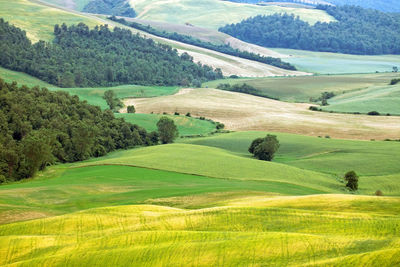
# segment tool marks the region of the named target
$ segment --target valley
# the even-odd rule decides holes
[[[325,1],[338,5],[322,8],[310,3],[275,2],[204,0],[135,0],[119,1],[112,12],[135,12],[137,17],[89,13],[116,4],[101,0],[0,0],[0,266],[375,266],[400,266],[400,85],[399,81],[400,51],[396,51],[400,21],[397,4],[390,1],[379,4],[357,0],[362,7],[344,7],[339,0]],[[343,23],[343,17],[354,19],[354,27],[372,26],[358,39],[366,42],[358,45],[347,43],[337,25]],[[299,49],[311,45],[297,40],[310,40],[318,34],[291,26],[291,15],[310,26],[330,31],[309,51]],[[277,16],[288,25],[278,29],[273,25],[251,24],[251,19],[259,15]],[[285,34],[270,37],[279,42],[273,47],[252,41],[272,32]],[[121,18],[164,34],[159,36],[121,23]],[[235,23],[247,30],[230,35],[218,30]],[[338,53],[339,47],[356,53]],[[374,15],[382,19],[381,24],[373,22]],[[296,36],[287,46],[288,36]],[[375,42],[364,41],[374,35]],[[393,13],[385,13],[391,4]],[[253,33],[260,27],[262,35]],[[395,53],[373,53],[390,50]],[[194,43],[180,42],[183,38]]]

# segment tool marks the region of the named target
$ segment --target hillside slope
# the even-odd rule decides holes
[[[131,4],[137,12],[138,18],[142,19],[167,22],[181,24],[189,23],[198,26],[215,29],[229,23],[235,23],[249,17],[262,14],[267,15],[278,13],[292,13],[313,24],[319,21],[327,22],[335,20],[323,11],[300,8],[290,8],[275,6],[257,6],[245,4],[241,4],[217,0],[204,0],[200,1],[192,0],[174,0],[170,1],[156,0],[131,0]]]

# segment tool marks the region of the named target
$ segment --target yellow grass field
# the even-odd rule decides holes
[[[400,117],[371,116],[363,115],[339,114],[309,111],[309,104],[289,103],[243,94],[212,89],[184,89],[180,94],[148,99],[128,99],[124,100],[125,105],[135,105],[137,112],[142,113],[160,113],[164,112],[171,113],[177,111],[183,114],[189,112],[195,116],[203,116],[224,123],[227,129],[238,131],[254,130],[295,133],[316,136],[324,136],[328,135],[335,138],[354,139],[361,139],[368,140],[373,139],[382,140],[386,138],[395,139],[399,138],[400,132]]]

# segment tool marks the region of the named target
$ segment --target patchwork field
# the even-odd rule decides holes
[[[273,51],[283,54],[290,55],[290,57],[284,60],[294,65],[301,71],[323,74],[335,74],[358,73],[388,72],[392,71],[393,66],[400,66],[400,56],[398,55],[361,56],[357,55],[353,55],[334,53],[315,52],[289,49],[275,49],[274,47]]]
[[[228,130],[254,130],[295,133],[316,136],[324,136],[328,135],[335,138],[358,139],[368,140],[373,139],[382,140],[386,138],[398,139],[400,130],[400,117],[381,117],[361,115],[338,114],[323,112],[316,112],[308,110],[309,104],[288,103],[249,95],[219,90],[203,89],[186,90],[185,93],[148,99],[127,99],[123,102],[127,105],[134,104],[138,113],[172,113],[176,111],[183,114],[189,112],[195,117],[203,116],[225,124]]]
[[[331,75],[311,76],[288,77],[270,78],[255,78],[225,79],[208,82],[203,84],[203,87],[215,88],[220,84],[241,84],[245,83],[254,87],[261,93],[267,96],[277,98],[282,101],[293,102],[309,102],[311,97],[315,99],[321,96],[322,92],[333,92],[338,95],[338,99],[345,98],[349,96],[353,94],[341,94],[352,92],[357,95],[363,95],[365,90],[374,91],[373,87],[380,86],[387,86],[391,80],[399,76],[397,73],[375,73],[372,74]]]
[[[321,21],[325,22],[334,21],[334,19],[326,13],[318,10],[302,8],[294,8],[275,6],[259,6],[246,4],[242,4],[225,1],[211,0],[196,1],[192,0],[174,0],[166,1],[158,0],[154,1],[144,0],[136,0],[130,2],[138,14],[138,18],[142,19],[180,24],[190,23],[197,26],[216,29],[229,23],[235,23],[252,16],[261,14],[270,15],[276,13],[285,13],[294,14],[298,16],[302,19],[312,24]]]
[[[127,121],[140,126],[144,128],[149,132],[153,131],[157,131],[157,123],[162,116],[167,116],[173,120],[178,129],[180,137],[188,136],[201,135],[207,135],[211,133],[216,131],[216,123],[205,120],[202,120],[195,118],[184,116],[184,114],[179,116],[170,115],[154,114],[127,114],[120,113],[114,115],[119,118],[123,118]]]

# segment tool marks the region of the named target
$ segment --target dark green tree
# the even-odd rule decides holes
[[[117,98],[113,90],[106,90],[103,97],[106,101],[108,106],[109,106],[110,110],[114,111],[114,112],[118,110],[118,109],[123,107],[123,105],[120,99]]]
[[[356,191],[358,188],[358,182],[359,178],[355,171],[350,171],[346,173],[344,178],[347,182],[346,187],[350,189],[352,191]]]
[[[175,124],[173,120],[163,115],[157,123],[158,132],[160,141],[164,144],[171,143],[179,136],[179,133]]]
[[[254,140],[251,144],[249,148],[249,152],[253,154],[256,158],[260,160],[271,161],[274,157],[275,153],[276,153],[280,146],[279,142],[276,136],[268,134],[265,138],[258,138]]]
[[[136,111],[135,107],[132,105],[131,105],[127,107],[127,113],[135,113]]]

